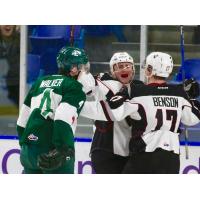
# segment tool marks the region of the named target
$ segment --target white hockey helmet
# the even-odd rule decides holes
[[[133,71],[134,69],[134,61],[132,57],[126,52],[116,52],[118,53],[114,53],[110,61],[110,70],[113,75],[114,69],[114,65],[119,63],[126,62],[131,63],[133,66]]]
[[[171,56],[169,54],[160,52],[153,52],[149,54],[146,59],[145,67],[146,69],[149,65],[152,66],[152,75],[159,76],[159,77],[163,77],[167,78],[171,73],[173,69],[173,60]]]

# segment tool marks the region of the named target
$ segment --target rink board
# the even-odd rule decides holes
[[[0,143],[0,173],[7,174],[15,174],[22,173],[23,168],[22,167],[19,160],[19,156],[20,150],[18,142],[18,140],[14,138],[2,137],[1,136]],[[76,139],[75,148],[76,146],[76,156],[75,169],[75,173],[82,174],[89,174],[93,173],[93,172],[89,155],[89,152],[91,144],[91,139]],[[197,146],[189,146],[189,158],[187,161],[185,158],[185,147],[181,145],[181,167],[180,172],[181,174],[192,173],[196,173],[196,174],[200,173],[200,146],[196,145]]]

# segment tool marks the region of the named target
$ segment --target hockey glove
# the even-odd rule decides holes
[[[128,88],[125,86],[121,88],[119,92],[114,95],[110,96],[112,95],[108,95],[111,93],[107,93],[109,94],[105,96],[107,96],[107,101],[111,109],[115,109],[119,107],[123,104],[126,99],[129,99]]]
[[[194,108],[197,108],[195,109],[199,110],[200,113],[200,102],[199,101],[195,99],[191,99],[190,101]]]
[[[62,148],[64,149],[54,149],[47,153],[42,154],[38,156],[37,164],[39,168],[41,168],[43,170],[54,170],[62,166],[66,161],[66,160],[70,160],[73,156],[74,158],[74,150],[72,149],[66,149]]]
[[[196,81],[192,78],[191,79],[185,80],[183,84],[184,88],[185,91],[190,99],[194,99],[196,98],[200,95],[200,91],[198,82]]]

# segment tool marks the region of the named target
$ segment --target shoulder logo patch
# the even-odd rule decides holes
[[[33,141],[37,141],[38,139],[38,137],[33,134],[30,134],[28,137],[29,140]]]

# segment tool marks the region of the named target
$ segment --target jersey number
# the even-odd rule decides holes
[[[45,117],[47,116],[49,112],[53,112],[53,110],[51,108],[51,102],[50,93],[52,89],[48,88],[46,89],[45,90],[43,94],[43,98],[42,96],[41,102],[39,108],[40,110],[45,109],[44,110],[41,114]],[[46,101],[46,106],[44,109],[45,104]]]
[[[175,110],[166,110],[166,120],[171,121],[171,124],[170,131],[173,132],[175,131],[176,122],[177,118],[177,111]],[[156,116],[155,116],[157,119],[157,123],[156,127],[154,131],[160,130],[161,126],[162,128],[163,122],[163,110],[161,109],[157,109]]]

